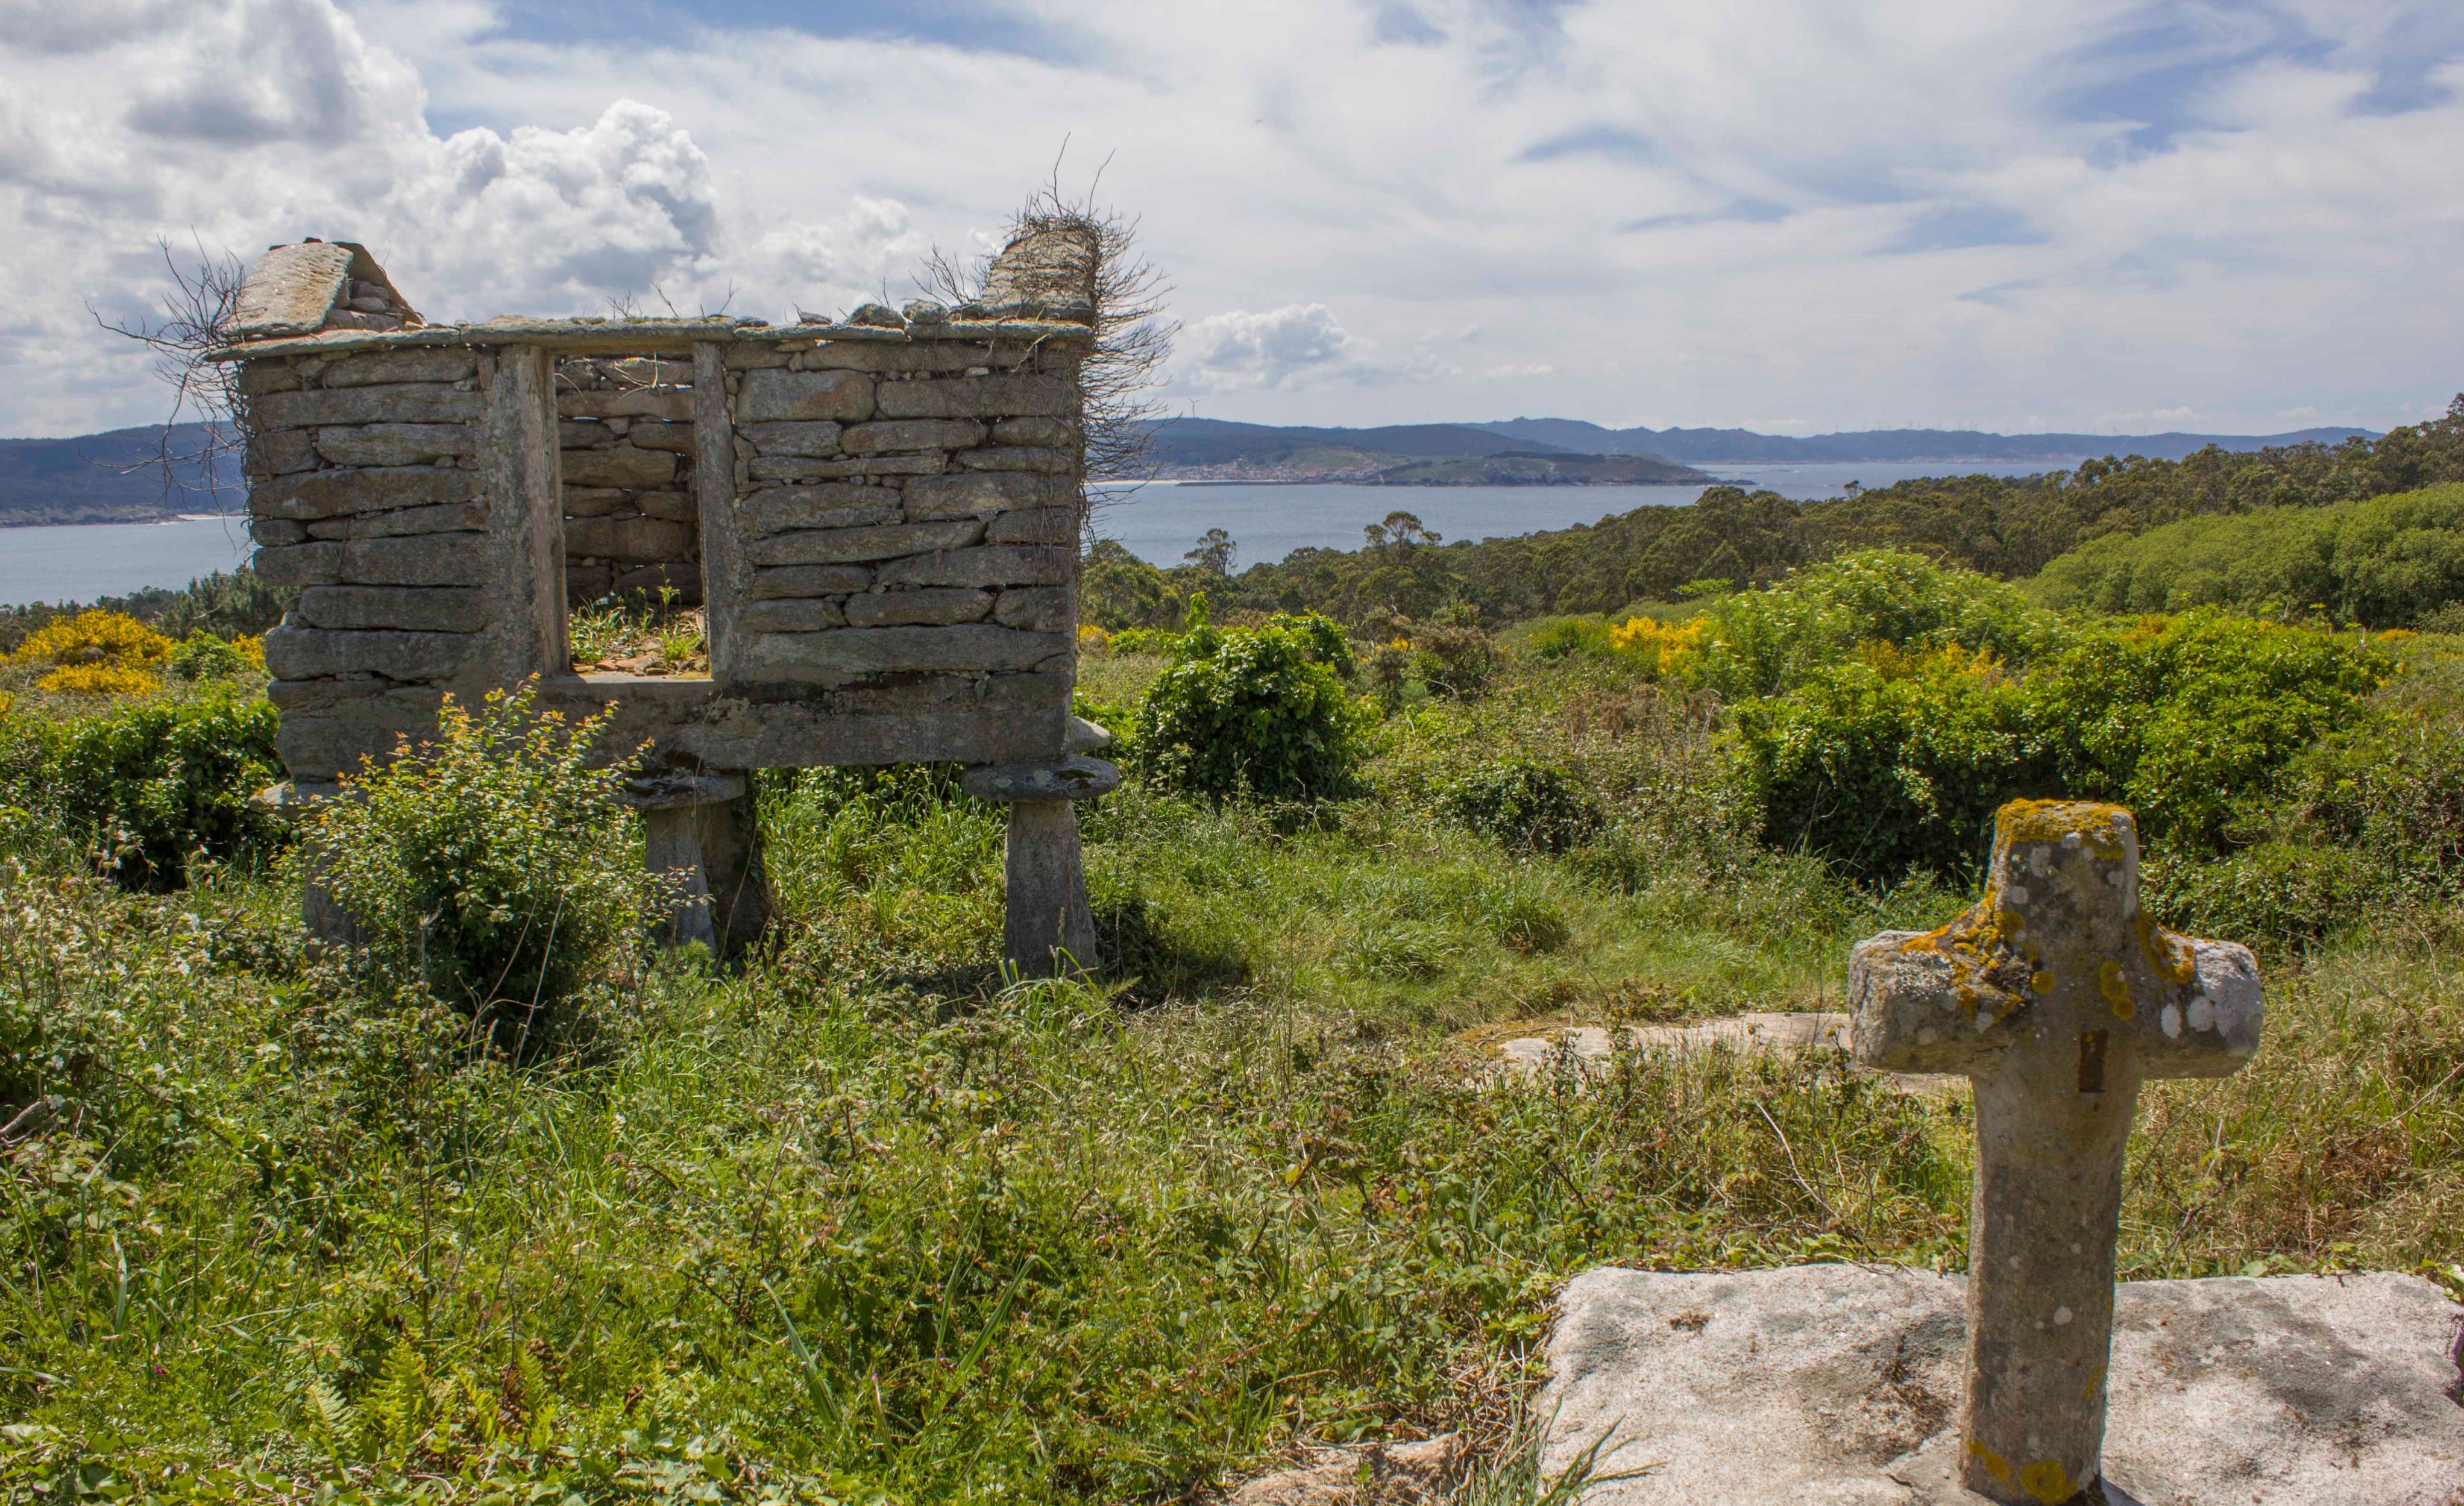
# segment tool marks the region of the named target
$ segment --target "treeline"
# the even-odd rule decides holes
[[[1490,628],[1539,616],[1614,611],[1636,602],[1674,600],[1701,581],[1742,587],[1768,584],[1799,568],[1861,548],[1897,547],[2002,578],[2032,578],[2053,560],[2096,538],[2141,534],[2181,520],[2278,508],[2314,508],[2464,480],[2464,394],[2443,418],[2370,439],[2232,452],[2211,446],[2178,461],[2106,457],[2068,470],[2014,478],[1981,475],[1914,480],[1821,502],[1798,503],[1771,492],[1714,487],[1691,507],[1644,507],[1594,525],[1474,543],[1438,541],[1406,513],[1392,517],[1358,550],[1309,549],[1225,577],[1202,562],[1163,570],[1136,559],[1116,544],[1099,544],[1088,561],[1081,616],[1108,627],[1162,625],[1177,621],[1192,592],[1203,588],[1218,606],[1273,612],[1320,611],[1359,628],[1472,608]]]
[[[37,603],[0,607],[0,654],[11,652],[29,636],[50,622],[89,606],[132,617],[177,640],[199,630],[227,640],[259,635],[277,623],[298,596],[298,588],[269,585],[246,564],[228,572],[217,572],[195,579],[184,588],[146,587],[123,596],[104,597],[91,603]]]

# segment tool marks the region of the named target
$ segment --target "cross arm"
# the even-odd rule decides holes
[[[1976,1075],[2012,1044],[2011,1018],[2026,1008],[2024,974],[2006,978],[2007,967],[1998,958],[1970,949],[1958,924],[1931,932],[1887,931],[1857,945],[1850,959],[1848,996],[1853,1015],[1852,1050],[1860,1064],[1889,1072]]]
[[[2158,930],[2154,950],[2167,964],[2155,989],[2130,991],[2140,994],[2127,1024],[2143,1074],[2150,1078],[2221,1078],[2236,1072],[2258,1049],[2263,1022],[2261,991],[2255,960],[2248,948],[2235,943],[2174,936]]]

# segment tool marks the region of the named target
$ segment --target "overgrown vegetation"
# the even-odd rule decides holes
[[[2239,1077],[2150,1085],[2126,1185],[2122,1268],[2131,1277],[2355,1267],[2449,1272],[2464,1212],[2464,987],[2452,972],[2464,843],[2464,642],[2201,609],[2141,621],[2050,611],[2013,586],[1903,552],[1849,552],[1758,589],[1705,582],[1644,614],[1539,622],[1493,639],[1456,595],[1347,635],[1330,618],[1202,609],[1085,641],[1081,709],[1120,735],[1133,781],[1083,812],[1105,973],[1097,983],[1005,984],[999,971],[1001,813],[964,797],[952,769],[805,771],[759,782],[780,931],[737,971],[645,952],[638,840],[582,752],[595,729],[540,720],[518,694],[450,717],[437,746],[370,775],[291,850],[365,927],[362,948],[310,947],[295,915],[297,871],[236,859],[279,838],[171,843],[142,876],[99,849],[83,816],[169,775],[103,772],[94,796],[42,804],[58,749],[148,716],[271,728],[245,666],[109,701],[42,691],[13,664],[0,905],[0,1481],[26,1497],[1069,1501],[1181,1498],[1292,1443],[1465,1429],[1491,1457],[1484,1501],[1543,1492],[1512,1428],[1553,1289],[1594,1263],[1710,1268],[1848,1258],[1959,1265],[1968,1212],[1968,1100],[1893,1093],[1838,1057],[1634,1054],[1503,1080],[1484,1067],[1501,1037],[1762,1008],[1837,1007],[1845,946],[1881,928],[1931,926],[1960,909],[1990,808],[2007,794],[2122,797],[2143,813],[2152,900],[2171,919],[2254,942],[2269,973],[2269,1044]],[[236,801],[264,772],[176,763],[197,790]],[[1442,548],[1386,533],[1399,581]]]

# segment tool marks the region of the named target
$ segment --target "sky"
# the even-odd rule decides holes
[[[160,420],[167,400],[142,349],[99,327],[144,319],[169,287],[162,252],[250,254],[307,235],[364,242],[430,320],[673,308],[782,318],[911,297],[925,254],[990,251],[1010,210],[1046,182],[1134,216],[1181,327],[1164,398],[1174,411],[1254,422],[1343,425],[1541,417],[1802,433],[1881,426],[2255,433],[2339,423],[2380,428],[2440,413],[2464,378],[2464,5],[2440,0],[0,0],[0,435],[65,435]]]

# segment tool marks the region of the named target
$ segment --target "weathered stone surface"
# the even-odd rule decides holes
[[[692,493],[679,491],[654,491],[633,493],[632,501],[645,515],[690,523],[697,522],[699,506]]]
[[[1066,632],[1071,626],[1072,613],[1071,593],[1065,588],[1049,587],[1011,588],[1001,592],[993,611],[994,620],[1005,625],[1037,632]]]
[[[640,448],[668,451],[674,454],[689,455],[694,451],[694,430],[691,424],[664,423],[643,420],[634,420],[626,437],[627,442]]]
[[[598,600],[614,589],[616,570],[613,566],[604,563],[578,562],[568,558],[565,563],[566,601],[576,607]]]
[[[985,435],[984,425],[967,420],[914,420],[899,422],[875,422],[850,426],[842,432],[840,444],[849,454],[877,454],[887,452],[962,448],[980,443]]]
[[[642,493],[619,488],[588,488],[566,486],[561,489],[561,508],[566,517],[590,517],[638,510],[638,498],[655,493]]]
[[[853,371],[797,371],[769,369],[745,372],[733,415],[737,423],[749,425],[767,422],[825,420],[856,422],[870,418],[876,409],[871,377]]]
[[[957,550],[980,538],[983,525],[971,519],[941,522],[838,529],[778,535],[757,541],[749,552],[756,566],[842,563],[901,558],[938,550]],[[949,580],[900,580],[901,584],[961,584],[995,583]]]
[[[751,639],[746,669],[755,678],[772,677],[826,684],[867,674],[933,671],[957,673],[1030,669],[1071,650],[1071,643],[1063,635],[1028,633],[993,625],[975,623],[937,627],[847,628],[828,632],[759,634]]]
[[[910,521],[964,516],[992,517],[1001,513],[1025,509],[1076,506],[1078,485],[1069,477],[1011,471],[960,473],[915,479],[905,484],[902,494]]]
[[[240,340],[276,338],[312,333],[322,327],[327,315],[346,290],[352,255],[350,248],[336,243],[315,242],[272,248],[251,266],[224,330],[228,338]]]
[[[1062,311],[1092,310],[1097,256],[1091,234],[1078,229],[1064,227],[1031,232],[1015,239],[995,258],[988,271],[981,297],[985,305],[1021,305],[1027,308]]]
[[[342,516],[313,521],[303,526],[307,535],[318,539],[342,539],[408,536],[430,534],[485,531],[489,512],[486,504],[474,501]]]
[[[473,471],[429,468],[401,469],[336,469],[284,477],[256,486],[251,492],[251,510],[257,515],[308,520],[354,513],[456,502],[475,498],[478,479]]]
[[[737,515],[746,529],[756,535],[776,534],[803,529],[841,529],[896,522],[901,516],[897,494],[880,488],[847,485],[825,485],[805,488],[784,487],[758,491],[738,501]]]
[[[666,386],[613,390],[562,391],[557,400],[560,416],[573,418],[605,419],[623,417],[654,419],[669,423],[690,425],[693,417],[691,388]]]
[[[1077,405],[1074,387],[1054,378],[1026,375],[973,377],[963,376],[881,383],[876,409],[890,419],[971,418],[1067,415]]]
[[[414,537],[314,542],[258,551],[254,561],[256,572],[274,585],[304,585],[341,583],[442,586],[475,586],[486,579],[486,535],[478,534],[444,534]]]
[[[993,597],[984,591],[965,588],[922,588],[911,590],[868,593],[851,596],[845,604],[846,622],[856,627],[901,625],[940,625],[983,621],[993,606]]]
[[[487,625],[488,614],[481,593],[470,589],[381,587],[333,585],[311,587],[302,592],[294,613],[309,627],[352,630],[390,629],[422,632],[476,633]]]
[[[275,678],[293,680],[372,673],[396,681],[436,681],[450,679],[471,662],[474,651],[472,634],[397,631],[339,631],[284,626],[269,631],[263,639],[267,669]]]
[[[467,423],[478,420],[485,409],[482,394],[445,383],[385,383],[362,387],[306,389],[270,394],[250,401],[249,417],[259,429],[386,423]]]
[[[1585,1506],[1796,1506],[1813,1501],[1878,1506],[1975,1506],[1951,1471],[1966,1322],[1962,1278],[1925,1272],[1837,1265],[1757,1272],[1676,1274],[1595,1269],[1567,1285],[1548,1354],[1554,1376],[1533,1411],[1551,1419],[1542,1464],[1552,1474],[1614,1429],[1599,1472],[1650,1471],[1640,1478],[1595,1486]],[[2159,1506],[2444,1506],[2464,1475],[2464,1412],[2453,1400],[2459,1309],[2426,1280],[2376,1273],[2340,1278],[2296,1277],[2125,1283],[2119,1288],[2105,1457],[2108,1495]]]
[[[1060,760],[1031,764],[985,767],[968,770],[962,776],[962,790],[973,797],[994,801],[1073,801],[1096,797],[1117,789],[1122,779],[1119,768],[1109,761],[1074,754]]]
[[[250,533],[253,541],[261,546],[281,546],[304,542],[309,535],[305,525],[289,520],[260,517],[251,520]]]
[[[872,580],[872,570],[861,565],[833,564],[792,566],[757,570],[752,576],[745,594],[748,600],[780,598],[809,598],[867,591]]]
[[[960,465],[970,469],[986,470],[1034,471],[1054,474],[1072,474],[1079,467],[1078,457],[1070,451],[1053,448],[1014,446],[996,446],[964,450],[957,457]]]
[[[1223,1506],[1440,1506],[1452,1499],[1466,1462],[1466,1451],[1460,1435],[1447,1434],[1419,1442],[1369,1444],[1309,1451],[1304,1463],[1267,1473],[1244,1481],[1226,1497]]]
[[[947,552],[899,559],[879,568],[877,580],[891,586],[974,586],[1065,585],[1074,578],[1076,555],[1073,549],[1014,545],[969,548],[949,547]],[[952,527],[956,524],[912,525],[912,527]]]
[[[341,357],[325,366],[319,380],[325,387],[345,387],[390,383],[451,383],[474,376],[475,355],[468,349],[409,348]]]
[[[315,431],[317,452],[335,466],[383,468],[421,466],[442,459],[475,454],[478,435],[474,426],[459,424],[373,424],[327,428]]]
[[[273,392],[294,390],[305,384],[305,380],[297,363],[286,360],[242,361],[235,380],[236,388],[241,397],[254,397]]]
[[[843,426],[829,422],[742,424],[735,428],[737,436],[750,442],[759,454],[775,456],[827,457],[839,454]]]
[[[905,342],[871,340],[825,340],[811,350],[798,353],[791,362],[800,370],[846,369],[874,372],[961,372],[979,367],[999,369],[1017,364],[1025,356],[1023,346],[998,347],[981,343],[946,340]]]
[[[1049,417],[1019,417],[1004,419],[993,426],[992,436],[1000,444],[1047,447],[1069,448],[1079,442],[1081,435],[1076,424],[1066,419]]]
[[[739,630],[746,632],[809,633],[843,627],[848,622],[839,599],[800,598],[750,600],[739,609],[737,620]]]
[[[2136,1098],[2145,1079],[2226,1076],[2247,1061],[2259,1044],[2264,1015],[2255,959],[2242,946],[2175,937],[2139,910],[2136,822],[2126,809],[2100,803],[2017,800],[2000,809],[1983,899],[1933,933],[1889,932],[1856,947],[1848,970],[1856,1054],[1863,1064],[1900,1071],[1955,1072],[1974,1078],[1977,1146],[1969,1243],[1969,1366],[1964,1390],[1965,1485],[1997,1501],[2063,1500],[2099,1478],[2123,1170]]]
[[[271,477],[307,470],[319,464],[312,430],[260,430],[249,435],[243,453],[243,469],[253,477]]]
[[[1851,1016],[1839,1012],[1751,1012],[1682,1024],[1629,1026],[1621,1034],[1633,1049],[1688,1053],[1727,1048],[1741,1052],[1781,1054],[1812,1050],[1844,1050],[1848,1047]],[[1510,1037],[1496,1043],[1495,1052],[1510,1071],[1521,1073],[1541,1070],[1564,1053],[1578,1060],[1603,1060],[1612,1055],[1617,1039],[1604,1028],[1589,1026]]]
[[[938,761],[968,763],[1007,762],[1060,756],[1070,682],[1067,674],[1026,674],[903,676],[885,683],[809,688],[790,700],[753,700],[728,693],[726,688],[672,731],[673,747],[715,767],[742,768]],[[629,734],[632,725],[622,714],[610,739]]]
[[[694,530],[682,523],[666,519],[638,516],[617,517],[567,518],[565,525],[565,549],[569,556],[648,563],[672,559],[691,553],[698,540]]]
[[[751,461],[745,471],[750,480],[758,482],[805,483],[869,476],[935,474],[947,469],[947,457],[936,452],[928,454],[897,454],[854,458],[761,457]]]
[[[617,427],[602,421],[563,419],[558,424],[559,447],[567,452],[613,446],[623,435]]]
[[[603,448],[564,451],[561,462],[561,479],[576,486],[628,488],[665,488],[675,482],[677,463],[674,453],[637,447],[627,442]]]
[[[990,544],[1021,544],[1062,545],[1074,544],[1079,535],[1079,518],[1075,508],[1052,508],[1010,513],[994,518],[987,524],[986,542]]]

